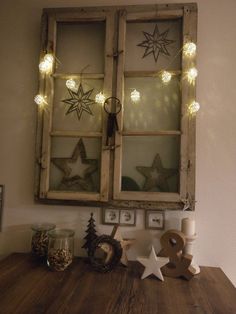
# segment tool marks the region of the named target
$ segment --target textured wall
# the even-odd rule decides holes
[[[13,251],[29,251],[30,234],[29,227],[32,222],[47,221],[55,222],[59,226],[73,227],[76,231],[76,240],[77,254],[84,254],[80,248],[84,231],[91,209],[75,207],[36,205],[33,200],[35,131],[36,109],[32,99],[37,92],[37,76],[41,7],[122,4],[143,4],[145,0],[112,1],[86,0],[79,1],[47,0],[36,1],[30,0],[2,0],[0,6],[0,37],[1,41],[0,56],[1,81],[0,86],[0,184],[6,185],[6,199],[3,217],[3,230],[0,234],[0,254],[4,255]],[[236,285],[236,234],[235,230],[236,212],[235,197],[236,183],[236,125],[235,121],[236,113],[235,63],[236,49],[235,33],[236,25],[235,13],[236,1],[199,0],[198,55],[198,64],[199,74],[197,88],[197,95],[202,107],[197,118],[197,203],[195,213],[188,214],[196,218],[198,238],[195,248],[196,260],[202,265],[220,266]],[[144,230],[143,219],[143,211],[138,211],[137,228],[122,228],[125,236],[135,236],[138,240],[136,245],[130,252],[130,257],[134,259],[137,254],[148,254],[147,244],[153,242],[158,250],[159,244],[159,233]],[[168,212],[167,217],[167,227],[179,228],[181,218],[188,215],[181,212]],[[99,232],[110,232],[111,228],[100,225],[100,209],[94,209]]]

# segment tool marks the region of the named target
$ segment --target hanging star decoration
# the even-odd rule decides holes
[[[138,257],[137,259],[144,267],[145,265],[145,269],[142,275],[141,279],[143,279],[147,277],[152,274],[153,274],[159,279],[162,281],[164,281],[163,274],[162,276],[161,268],[169,262],[169,258],[161,257],[157,257],[153,245],[151,251],[151,252],[148,258],[144,257]]]
[[[151,167],[137,166],[136,168],[138,172],[142,174],[145,178],[146,179],[143,187],[143,191],[154,191],[158,188],[160,191],[164,192],[168,192],[169,190],[168,179],[172,176],[177,174],[177,170],[175,169],[169,169],[163,168],[162,162],[159,154],[158,153],[155,157]]]
[[[138,46],[145,48],[145,51],[142,58],[144,58],[152,53],[154,58],[155,62],[157,62],[159,55],[162,54],[168,56],[170,56],[170,54],[168,50],[167,51],[167,46],[175,42],[174,40],[167,39],[168,33],[169,33],[169,29],[161,33],[159,31],[157,24],[156,24],[154,29],[153,34],[146,32],[142,31],[146,39],[144,41],[137,45]]]
[[[85,147],[82,139],[80,139],[76,145],[72,154],[71,158],[51,158],[52,163],[60,170],[64,173],[63,177],[61,183],[60,181],[59,189],[71,190],[94,191],[95,188],[92,175],[97,171],[98,167],[98,160],[94,159],[88,159],[86,153]],[[82,172],[82,175],[77,175],[78,171]]]
[[[72,112],[76,111],[77,116],[80,121],[83,112],[87,112],[88,114],[93,115],[93,114],[89,106],[95,103],[94,99],[90,99],[90,97],[93,91],[93,89],[90,90],[86,92],[85,93],[82,85],[80,82],[80,84],[77,91],[74,91],[68,88],[68,93],[69,91],[70,98],[68,98],[61,101],[64,102],[64,103],[70,105],[69,109],[67,110],[66,115],[70,114]]]
[[[133,239],[124,239],[121,234],[119,227],[119,225],[115,225],[112,231],[111,237],[120,242],[120,243],[122,250],[122,255],[120,261],[124,266],[128,266],[127,250],[131,247],[130,246],[136,241]]]

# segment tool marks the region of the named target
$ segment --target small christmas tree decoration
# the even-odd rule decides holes
[[[86,231],[87,235],[84,237],[85,243],[82,247],[82,248],[86,249],[89,254],[89,250],[90,252],[92,242],[98,237],[96,233],[95,225],[95,221],[93,217],[93,213],[91,213],[90,216],[91,216],[89,220],[88,221],[87,229]]]
[[[122,255],[120,261],[124,266],[128,266],[127,250],[131,247],[130,246],[136,241],[133,239],[123,239],[118,225],[114,226],[111,236],[111,237],[120,242],[120,243],[122,250]]]
[[[141,279],[143,279],[147,277],[152,274],[153,274],[159,279],[162,281],[164,281],[163,274],[162,276],[161,268],[169,262],[169,258],[159,257],[157,257],[153,246],[152,247],[151,252],[148,258],[144,257],[138,257],[137,259],[141,264],[145,266],[145,269],[142,275]]]

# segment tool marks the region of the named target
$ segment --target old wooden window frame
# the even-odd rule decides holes
[[[47,76],[39,75],[39,92],[46,95],[49,106],[47,111],[38,110],[38,120],[36,154],[36,175],[35,196],[37,201],[47,202],[51,203],[106,206],[117,207],[130,207],[150,209],[182,209],[185,203],[193,211],[195,200],[195,134],[196,133],[195,116],[188,115],[188,104],[196,98],[196,87],[188,84],[186,80],[182,79],[181,130],[173,134],[181,137],[180,162],[180,193],[146,192],[132,192],[121,191],[121,170],[122,136],[131,136],[122,131],[122,110],[118,117],[119,131],[115,135],[113,149],[104,149],[106,137],[106,116],[103,117],[103,131],[99,134],[78,132],[58,131],[52,132],[52,111],[54,75]],[[124,53],[117,53],[125,50],[125,34],[127,21],[140,21],[164,19],[182,18],[183,32],[183,44],[190,40],[196,43],[197,39],[197,4],[175,4],[163,5],[132,6],[87,8],[74,8],[44,9],[42,20],[42,31],[40,60],[46,52],[53,54],[56,50],[56,27],[58,22],[99,21],[106,21],[105,65],[104,74],[91,74],[91,76],[104,76],[104,94],[117,97],[123,102],[124,97],[123,89],[125,76],[130,75],[124,72]],[[49,191],[50,150],[50,139],[54,136],[83,137],[98,137],[102,138],[101,163],[100,193],[76,192]],[[190,60],[182,55],[182,77],[188,68],[196,63],[195,57]],[[163,131],[158,132],[143,132],[140,136],[153,135],[168,135]],[[72,76],[65,73],[59,73],[61,77]],[[74,74],[76,78],[79,74]],[[136,133],[131,135],[140,135]],[[91,77],[87,74],[87,78]]]

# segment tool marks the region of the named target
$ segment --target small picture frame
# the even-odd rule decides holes
[[[163,230],[164,230],[165,226],[165,215],[164,211],[156,210],[146,210],[145,215],[145,225],[146,229]]]
[[[112,225],[119,224],[120,218],[120,211],[119,209],[105,208],[103,210],[103,224],[107,224]]]
[[[120,225],[127,226],[125,225],[130,226],[135,226],[136,224],[136,210],[132,209],[121,209],[120,212]]]
[[[119,209],[107,208],[103,208],[102,219],[102,223],[105,224],[114,225],[118,224],[122,226],[135,226],[136,224],[136,210],[134,209]]]

